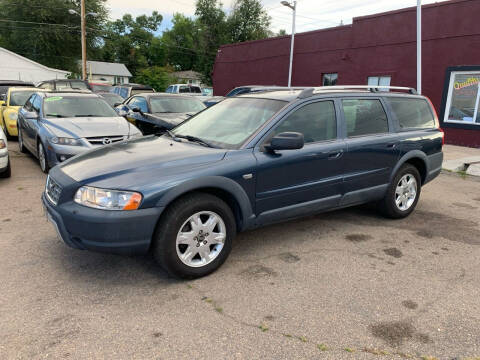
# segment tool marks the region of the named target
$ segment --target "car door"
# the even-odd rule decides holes
[[[345,159],[347,166],[345,177],[345,197],[341,204],[359,203],[381,197],[388,184],[391,172],[398,159],[399,153],[398,148],[399,140],[397,134],[393,132],[392,120],[388,118],[382,98],[345,98],[341,100],[342,118],[344,119],[347,148]]]
[[[38,125],[39,118],[28,118],[24,117],[23,120],[24,131],[22,132],[24,144],[33,152],[36,153],[36,137]],[[28,111],[34,112],[38,115],[40,114],[40,110],[42,101],[41,97],[35,94],[30,98],[31,107],[25,109]]]
[[[318,100],[301,105],[290,112],[272,129],[263,141],[262,145],[268,144],[270,140],[274,135],[284,132],[298,132],[304,135],[305,143],[302,149],[295,150],[269,151],[260,146],[254,150],[257,161],[256,192],[256,213],[260,223],[268,223],[283,219],[307,214],[339,205],[343,190],[343,174],[345,165],[343,155],[346,150],[346,143],[338,137],[338,108],[333,100]]]

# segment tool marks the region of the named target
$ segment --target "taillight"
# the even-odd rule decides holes
[[[442,135],[442,147],[445,143],[445,134],[443,129],[439,127],[438,129],[439,129]]]
[[[436,125],[440,130],[439,119],[436,110],[431,101],[428,97],[425,97],[430,105],[434,115],[434,120]]]

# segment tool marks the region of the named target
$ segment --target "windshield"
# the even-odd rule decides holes
[[[9,105],[12,106],[23,106],[32,94],[36,92],[36,91],[32,90],[34,91],[19,91],[11,92],[10,97],[10,101]]]
[[[286,102],[266,99],[244,98],[231,98],[223,101],[191,118],[174,129],[173,133],[177,135],[187,135],[194,136],[220,147],[234,149],[240,147],[245,141],[249,137],[267,121],[278,111],[285,106]]]
[[[120,96],[116,94],[111,93],[109,94],[100,94],[109,105],[113,106],[118,103],[123,103],[124,99]]]
[[[196,113],[202,110],[206,107],[203,103],[199,101],[194,99],[175,97],[159,97],[157,98],[150,98],[150,104],[152,113],[187,113],[192,112]]]
[[[94,84],[89,84],[93,92],[108,92],[112,91],[113,87],[113,86],[108,85]]]
[[[74,117],[116,117],[118,116],[114,109],[104,100],[102,98],[92,97],[68,97],[57,96],[53,97],[49,97],[44,99],[44,113],[47,118],[61,117],[65,117],[69,118]]]

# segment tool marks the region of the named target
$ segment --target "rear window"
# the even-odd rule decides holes
[[[400,129],[425,128],[431,128],[435,127],[435,123],[433,114],[427,101],[422,99],[400,98],[385,98],[386,101],[390,106],[393,113],[397,119],[398,123]]]
[[[380,100],[360,99],[351,99],[347,100],[342,100],[342,104],[347,128],[347,136],[352,137],[377,134],[388,133],[389,131],[387,117]]]

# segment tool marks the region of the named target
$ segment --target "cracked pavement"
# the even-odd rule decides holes
[[[128,257],[100,254],[70,249],[58,240],[53,228],[43,217],[40,199],[45,179],[33,157],[18,153],[16,142],[10,142],[13,178],[0,180],[1,207],[0,212],[0,359],[87,359],[100,358],[129,359],[343,359],[412,358],[463,359],[480,357],[480,181],[445,173],[424,188],[416,211],[408,219],[393,221],[378,216],[371,205],[317,215],[240,234],[226,263],[215,274],[193,281],[180,281],[168,278],[149,256]]]

